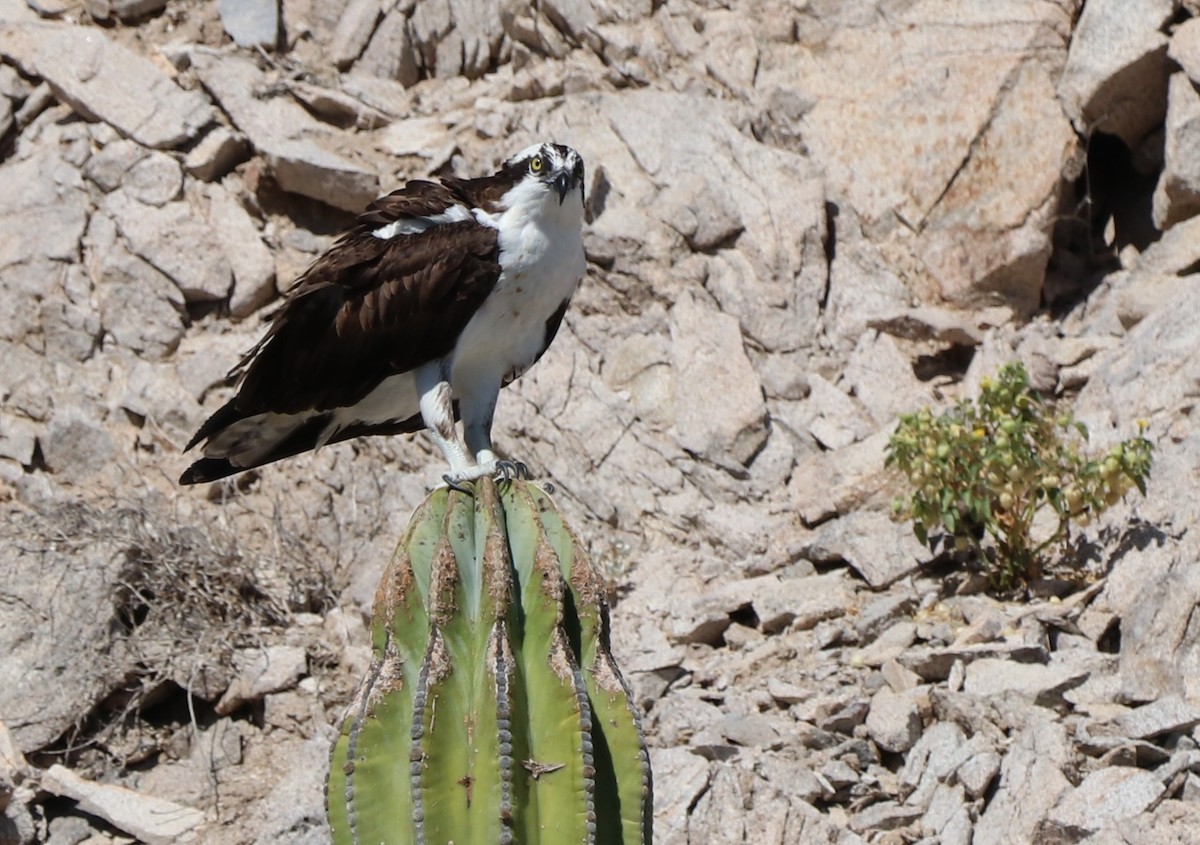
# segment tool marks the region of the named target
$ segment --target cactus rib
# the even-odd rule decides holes
[[[372,629],[375,657],[348,710],[333,754],[327,796],[330,823],[337,845],[496,845],[560,845],[644,845],[651,841],[651,778],[638,714],[609,649],[609,620],[603,589],[582,548],[543,491],[521,480],[497,485],[484,478],[472,495],[453,490],[436,490],[415,513],[382,580],[376,599]]]

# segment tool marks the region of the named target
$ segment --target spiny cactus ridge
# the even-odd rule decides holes
[[[604,588],[580,544],[543,490],[524,481],[496,484],[487,478],[477,483],[474,496],[453,490],[438,489],[418,508],[382,580],[375,600],[373,628],[374,659],[348,710],[333,756],[328,787],[328,814],[336,845],[552,845],[646,845],[651,842],[651,775],[637,712],[609,649],[609,621]]]

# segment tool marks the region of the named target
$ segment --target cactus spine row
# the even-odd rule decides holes
[[[604,588],[577,539],[542,489],[520,480],[498,485],[485,478],[477,483],[474,496],[445,488],[434,492],[417,510],[379,586],[372,625],[374,659],[351,704],[334,750],[328,787],[328,814],[336,845],[565,845],[644,845],[651,842],[651,775],[637,711],[609,648],[609,622]]]

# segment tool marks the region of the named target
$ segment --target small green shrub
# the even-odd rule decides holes
[[[986,566],[994,586],[1006,590],[1041,573],[1044,553],[1053,547],[1065,552],[1071,521],[1083,525],[1136,487],[1143,494],[1152,463],[1152,444],[1141,434],[1116,445],[1104,457],[1089,459],[1080,450],[1088,430],[1068,412],[1053,410],[1029,387],[1026,369],[1018,363],[1004,366],[994,379],[983,379],[978,401],[965,400],[937,417],[928,408],[903,416],[889,443],[886,463],[906,474],[914,492],[896,499],[893,505],[896,516],[913,520],[916,537],[935,551],[939,538],[952,543],[957,551],[970,553]],[[1049,536],[1035,540],[1030,534],[1036,515],[1048,507],[1058,523]]]

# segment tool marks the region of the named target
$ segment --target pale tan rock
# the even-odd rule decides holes
[[[674,401],[676,438],[683,448],[720,466],[746,465],[765,441],[767,421],[761,385],[745,354],[741,333],[735,319],[715,311],[696,295],[690,293],[679,300],[671,311],[672,361],[676,376]]]
[[[656,430],[666,430],[674,420],[674,378],[668,339],[661,335],[633,334],[618,341],[604,357],[601,372],[605,382],[612,390],[627,392],[634,411],[647,425]]]
[[[1041,713],[1031,718],[1018,732],[1004,757],[1000,772],[1000,786],[977,823],[973,841],[979,845],[998,845],[1018,838],[1022,840],[1037,841],[1033,834],[1043,818],[1065,793],[1074,788],[1064,774],[1072,749],[1061,726]]]
[[[58,261],[78,261],[80,240],[86,225],[88,204],[83,182],[76,168],[64,160],[52,149],[42,150],[21,161],[7,164],[6,177],[25,187],[21,190],[9,192],[0,197],[0,268],[31,262],[43,258]]]
[[[198,810],[111,784],[98,784],[80,777],[62,765],[56,764],[42,775],[41,787],[54,794],[77,801],[84,811],[100,817],[118,829],[127,832],[152,845],[168,845],[204,821],[204,814]]]
[[[172,280],[179,288],[187,301],[222,300],[229,296],[233,281],[231,268],[220,240],[201,211],[186,199],[170,202],[160,208],[146,205],[121,192],[108,195],[104,208],[115,221],[118,229],[131,251],[144,259]],[[201,255],[207,258],[203,261],[194,260]]]
[[[846,27],[835,31],[819,54],[801,47],[773,45],[760,63],[757,85],[783,88],[785,79],[803,79],[805,93],[815,104],[800,120],[805,146],[826,168],[832,193],[845,197],[873,235],[893,234],[897,255],[914,264],[913,275],[933,279],[941,296],[960,302],[996,294],[1013,298],[1022,310],[1033,310],[1049,249],[1046,224],[1056,209],[1059,164],[1075,137],[1062,116],[1046,65],[1028,58],[1028,46],[1036,43],[1050,55],[1062,52],[1070,18],[1052,4],[1020,4],[1021,14],[1008,9],[1005,20],[1022,22],[997,30],[989,9],[944,2],[915,5],[905,16],[909,26],[898,30],[892,25]],[[924,21],[955,19],[950,29],[925,28]],[[914,168],[896,168],[896,161],[920,162]],[[878,70],[865,75],[857,71],[867,65]],[[1029,162],[1049,163],[1050,172]],[[910,270],[897,260],[896,270]]]
[[[39,19],[37,13],[23,0],[4,0],[0,5],[0,22],[6,23],[13,22],[35,22]]]
[[[840,518],[826,523],[818,527],[813,538],[804,548],[802,553],[806,559],[823,563],[842,559],[873,588],[882,588],[916,570],[930,555],[930,551],[916,540],[909,525],[893,521],[886,515],[877,511],[859,510]]]
[[[88,119],[104,121],[145,146],[160,148],[173,148],[194,137],[215,117],[212,108],[199,93],[182,90],[154,64],[110,40],[100,29],[59,25],[49,29],[8,28],[1,40],[17,47],[5,51],[48,82],[58,97]]]
[[[202,337],[193,333],[184,336],[172,358],[178,374],[178,380],[193,399],[200,401],[214,388],[225,382],[232,363],[236,361],[257,341],[261,328],[250,322],[244,321],[236,326],[242,330]]]
[[[229,303],[230,313],[235,319],[244,318],[275,297],[275,269],[274,258],[262,239],[258,227],[234,194],[224,183],[213,183],[205,188],[202,194],[207,203],[205,211],[208,221],[232,268],[233,280]],[[236,182],[231,188],[237,189]]]
[[[102,326],[116,344],[130,349],[149,360],[162,359],[175,350],[184,334],[184,296],[177,286],[164,274],[142,259],[132,254],[119,242],[115,222],[104,213],[95,213],[91,218],[85,243],[87,264],[95,291]]]
[[[857,443],[835,451],[819,452],[799,461],[789,483],[789,490],[799,516],[807,525],[815,525],[835,515],[845,513],[872,501],[880,501],[886,498],[887,477],[882,471],[889,431],[881,431]]]
[[[160,206],[179,197],[182,189],[183,175],[178,161],[172,156],[157,151],[153,151],[138,161],[123,175],[122,184],[128,194],[138,201],[155,206]]]
[[[503,34],[499,5],[487,0],[432,0],[417,4],[410,20],[410,32],[415,47],[421,57],[421,63],[430,74],[439,77],[464,76],[469,79],[477,79],[489,70]]]
[[[1197,233],[1200,233],[1200,220],[1192,218],[1176,224],[1163,233],[1162,238],[1148,247],[1139,257],[1133,269],[1143,273],[1183,275],[1184,271],[1194,266],[1200,259],[1200,246],[1197,242]]]
[[[1188,732],[1200,722],[1200,706],[1174,695],[1169,695],[1133,709],[1116,720],[1111,729],[1120,736],[1138,739],[1148,739],[1175,732]]]
[[[420,77],[417,56],[417,50],[409,34],[407,13],[402,8],[393,8],[385,13],[355,65],[356,72],[393,79],[406,87],[416,84]]]
[[[1164,102],[1160,96],[1146,96],[1146,91],[1163,91],[1167,74],[1167,37],[1162,33],[1175,8],[1172,0],[1103,0],[1085,4],[1074,33],[1059,87],[1065,109],[1080,133],[1098,131],[1118,135],[1130,148],[1136,148],[1146,134],[1162,120]]]
[[[142,160],[147,154],[145,148],[131,140],[121,139],[107,144],[99,151],[90,157],[83,170],[85,176],[106,192],[116,189],[132,167]]]
[[[1164,785],[1153,773],[1129,767],[1114,767],[1090,773],[1075,789],[1066,792],[1049,814],[1043,831],[1048,834],[1052,831],[1065,831],[1069,836],[1098,830],[1120,821],[1137,816],[1151,807],[1163,793]]]
[[[154,430],[169,431],[186,443],[193,423],[201,414],[199,405],[174,377],[174,370],[169,363],[144,361],[134,361],[126,377],[125,389],[118,400],[121,408],[139,418]]]
[[[235,655],[234,660],[240,671],[215,707],[220,715],[227,715],[246,703],[261,699],[264,695],[293,687],[299,678],[307,672],[307,658],[304,648],[280,645],[257,649],[242,650]]]
[[[684,747],[656,747],[650,751],[651,768],[663,781],[659,808],[656,814],[656,826],[665,830],[671,841],[685,844],[692,811],[701,796],[708,790],[713,764]]]
[[[815,342],[820,297],[826,283],[825,228],[825,193],[809,162],[798,155],[770,148],[739,132],[726,113],[697,98],[640,91],[631,97],[609,97],[598,102],[599,114],[626,148],[618,155],[634,166],[631,172],[616,154],[602,157],[608,178],[619,190],[621,215],[637,210],[655,212],[639,239],[652,246],[654,240],[648,229],[665,228],[697,251],[735,245],[737,254],[712,260],[715,299],[739,320],[743,333],[772,351],[796,349]],[[620,225],[616,207],[596,222],[601,225]]]
[[[1009,309],[999,308],[965,311],[929,306],[920,306],[915,308],[907,308],[892,314],[871,320],[867,326],[897,337],[912,340],[936,340],[944,343],[975,346],[982,342],[983,333],[989,328],[1007,323],[1013,317]]]
[[[1115,287],[1116,301],[1116,315],[1122,327],[1129,329],[1136,325],[1160,308],[1165,307],[1174,302],[1182,289],[1186,289],[1189,283],[1175,275],[1149,272],[1138,272],[1130,274],[1113,274],[1123,277]]]
[[[340,69],[345,69],[355,61],[366,46],[383,11],[380,0],[351,0],[346,5],[330,43],[329,54],[334,65]]]
[[[870,711],[865,720],[866,729],[872,740],[884,750],[895,753],[902,753],[909,750],[919,738],[923,725],[919,709],[914,698],[907,695],[895,693],[885,687],[877,692],[871,701]]]
[[[811,373],[808,379],[810,391],[807,401],[816,414],[808,429],[815,440],[828,450],[836,450],[848,446],[869,435],[875,428],[863,407],[851,397],[817,373]]]
[[[184,160],[184,167],[189,174],[204,181],[217,181],[248,155],[248,146],[244,137],[223,126],[217,126],[211,131],[194,147],[188,153]]]
[[[46,463],[51,471],[78,477],[83,477],[103,470],[114,457],[116,450],[112,437],[100,420],[75,411],[59,413],[52,419],[43,438],[39,438]]]
[[[86,0],[85,5],[89,13],[94,19],[105,21],[115,17],[125,21],[133,21],[139,18],[161,11],[166,4],[166,0]]]
[[[353,71],[342,76],[340,83],[341,90],[351,96],[393,118],[414,116],[414,97],[400,82]]]
[[[280,96],[261,101],[253,93],[266,84],[265,76],[247,59],[230,57],[221,61],[198,53],[193,58],[202,81],[256,149],[263,153],[278,183],[284,190],[317,199],[338,208],[357,213],[378,195],[379,185],[377,175],[335,150],[340,147],[332,130],[314,119],[299,104]]]
[[[862,337],[847,362],[843,377],[854,397],[876,426],[887,426],[901,414],[909,412],[929,403],[929,387],[920,381],[914,371],[915,360],[905,353],[892,338],[884,334],[867,334]]]
[[[1170,78],[1166,119],[1164,163],[1153,198],[1153,215],[1155,226],[1162,231],[1200,212],[1200,135],[1200,98],[1191,79],[1185,73],[1175,73]]]
[[[20,749],[15,743],[9,729],[4,723],[0,721],[0,812],[4,811],[13,797],[15,790],[15,784],[27,778],[29,773],[28,764]]]
[[[1061,704],[1063,693],[1085,681],[1089,672],[1085,669],[1053,663],[1049,665],[1015,663],[1007,660],[991,658],[983,658],[967,664],[963,688],[967,693],[986,698],[1008,694],[1020,696],[1043,706],[1049,707]]]
[[[822,319],[823,341],[834,349],[842,352],[853,349],[867,328],[876,328],[875,321],[887,320],[914,307],[914,292],[907,287],[912,281],[906,264],[896,261],[892,250],[883,250],[877,241],[868,237],[863,228],[864,222],[849,204],[844,204],[830,221],[838,246],[829,267]]]
[[[1059,169],[1075,148],[1076,138],[1057,101],[1050,75],[1038,64],[1026,63],[1018,67],[993,105],[994,113],[951,182],[923,216],[924,228],[917,250],[938,285],[944,299],[957,303],[988,304],[1003,303],[1026,315],[1037,309],[1051,245],[1046,235],[1059,203]]]
[[[343,92],[303,82],[293,82],[288,85],[290,93],[310,112],[325,122],[339,126],[353,126],[360,129],[369,130],[391,123],[391,118],[386,114]]]
[[[278,41],[280,24],[278,0],[221,0],[218,5],[222,26],[232,39],[241,47],[262,47],[268,49],[274,49]]]
[[[1194,82],[1200,81],[1200,20],[1193,17],[1181,23],[1172,33],[1167,55],[1180,66],[1185,74]]]
[[[4,411],[0,413],[0,457],[13,461],[23,467],[32,466],[39,435],[43,428],[22,414],[15,414]]]

